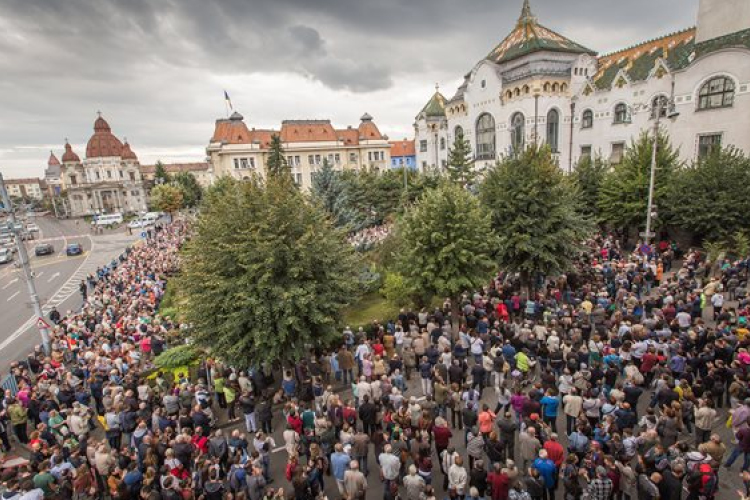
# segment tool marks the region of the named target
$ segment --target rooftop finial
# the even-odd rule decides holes
[[[101,111],[97,111],[97,114],[100,119],[102,117],[102,113]]]
[[[439,83],[436,82],[435,87],[436,93],[439,92]]]
[[[519,18],[519,23],[525,23],[534,22],[535,18],[531,10],[530,0],[524,0],[521,14]]]

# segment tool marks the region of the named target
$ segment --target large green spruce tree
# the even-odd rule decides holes
[[[417,202],[397,223],[396,233],[402,244],[397,259],[396,270],[406,281],[405,286],[427,297],[435,296],[452,298],[454,329],[458,327],[458,310],[460,295],[466,291],[471,292],[489,281],[497,268],[491,254],[497,245],[497,239],[492,230],[490,217],[477,198],[458,185],[446,182],[434,189],[427,190]]]
[[[493,227],[499,239],[495,254],[500,268],[520,273],[522,284],[529,288],[536,273],[550,274],[569,270],[582,249],[583,242],[593,227],[575,208],[578,203],[578,191],[567,179],[554,161],[548,148],[536,149],[532,147],[518,155],[506,158],[488,171],[480,188],[480,196],[492,217]]]
[[[645,226],[653,145],[653,136],[643,132],[638,139],[633,141],[627,150],[621,163],[617,164],[605,178],[600,187],[598,205],[601,220],[611,226],[628,230],[642,230]],[[659,209],[659,218],[654,221],[658,227],[669,215],[669,207],[664,203],[673,172],[680,166],[679,152],[672,147],[667,135],[660,133],[658,137],[657,156],[657,166],[655,178],[654,203]]]
[[[278,134],[274,134],[271,139],[268,157],[266,163],[266,171],[268,177],[280,177],[291,176],[291,171],[286,158],[280,136]]]
[[[464,138],[463,134],[459,134],[455,138],[450,150],[447,165],[447,171],[448,175],[451,180],[464,186],[468,186],[473,184],[476,177],[476,173],[473,167],[473,161],[471,155],[471,146],[468,140]]]
[[[194,236],[183,251],[184,263],[178,286],[186,300],[184,311],[187,322],[192,324],[195,342],[236,366],[256,366],[263,362],[293,362],[300,359],[309,348],[326,346],[337,338],[335,327],[342,308],[356,298],[358,265],[354,250],[345,242],[344,235],[333,227],[325,212],[292,186],[292,178],[270,176],[265,183],[258,180],[244,181],[224,180],[220,189],[207,191]]]

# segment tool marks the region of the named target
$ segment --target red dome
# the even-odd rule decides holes
[[[71,145],[66,141],[65,148],[65,152],[62,157],[62,162],[80,162],[80,158],[77,154],[73,152]]]
[[[50,156],[48,160],[48,166],[59,166],[60,164],[59,160],[57,158],[51,150],[50,152]]]
[[[122,152],[123,146],[119,139],[112,134],[110,127],[106,121],[100,115],[94,125],[94,134],[89,140],[87,145],[86,154],[87,158],[104,157],[120,157]]]
[[[138,159],[136,155],[131,149],[127,139],[123,145],[121,153],[121,158],[124,160],[133,160],[137,161]]]

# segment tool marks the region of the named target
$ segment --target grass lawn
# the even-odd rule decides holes
[[[379,294],[374,292],[363,296],[361,300],[345,309],[343,315],[344,324],[354,328],[371,323],[374,318],[382,322],[390,318],[395,318],[398,314],[399,308],[389,302]]]

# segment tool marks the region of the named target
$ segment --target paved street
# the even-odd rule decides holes
[[[36,286],[45,316],[54,305],[62,312],[79,307],[81,302],[78,286],[81,280],[101,266],[109,262],[123,251],[127,245],[137,240],[137,235],[128,235],[123,228],[93,236],[90,225],[82,220],[57,220],[52,217],[29,218],[29,222],[35,222],[41,230],[35,236],[35,240],[26,242]],[[5,370],[11,361],[23,358],[40,340],[23,272],[12,264],[7,264],[0,268],[0,370]],[[41,242],[52,244],[56,252],[52,255],[36,257],[33,248]],[[81,256],[67,257],[64,251],[69,243],[80,243],[85,252]]]

